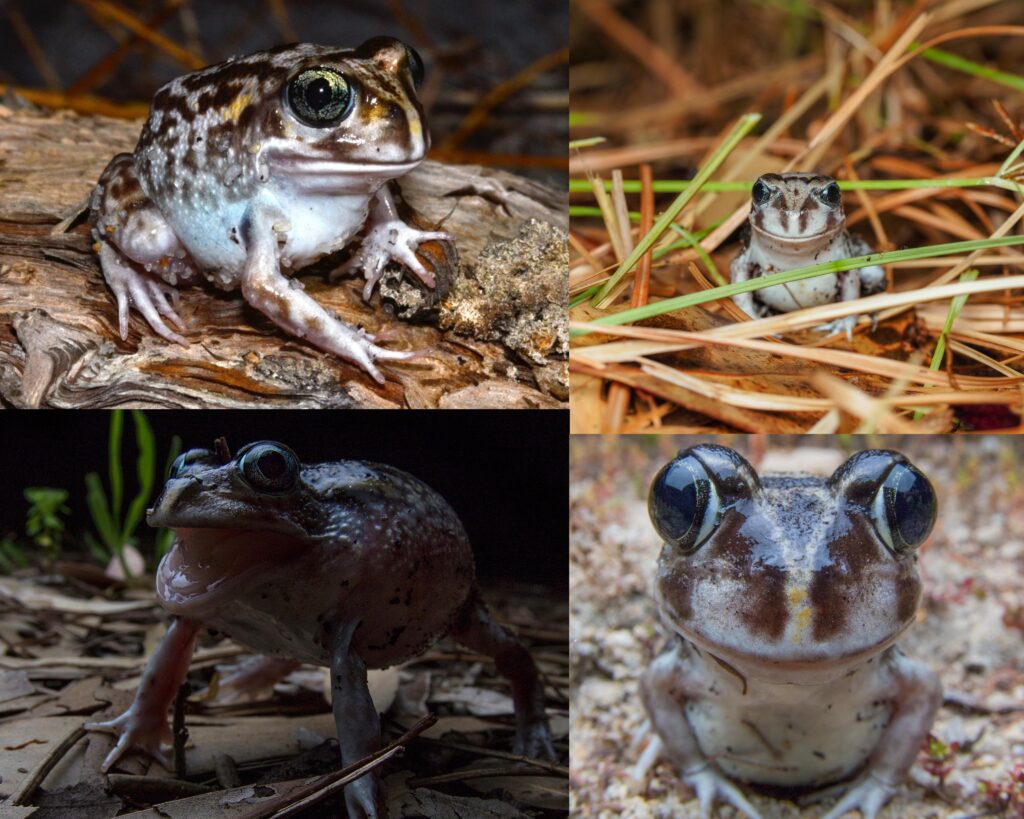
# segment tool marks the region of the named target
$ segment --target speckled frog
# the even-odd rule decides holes
[[[840,189],[832,177],[803,173],[761,175],[752,188],[752,205],[749,219],[750,233],[747,245],[731,263],[731,278],[734,283],[824,262],[842,260],[871,253],[871,248],[864,240],[846,230]],[[858,269],[827,274],[783,285],[777,285],[733,296],[735,303],[747,314],[756,318],[839,301],[849,301],[884,290],[886,282],[884,269],[878,266],[869,266]],[[858,316],[847,316],[822,327],[834,334],[842,332],[850,338]]]
[[[654,733],[639,770],[664,754],[698,795],[703,818],[709,816],[714,799],[722,798],[750,818],[759,814],[732,781],[810,789],[831,785],[843,794],[826,819],[857,809],[872,818],[905,779],[942,701],[936,673],[903,655],[893,643],[913,622],[921,590],[914,551],[929,535],[936,516],[936,496],[927,478],[899,453],[879,450],[855,454],[826,479],[800,474],[758,476],[750,464],[734,451],[717,445],[701,445],[682,452],[656,475],[647,501],[651,520],[664,543],[657,566],[656,597],[662,617],[677,636],[673,645],[653,662],[642,678],[642,693]]]
[[[102,765],[108,771],[128,749],[139,748],[170,767],[160,741],[169,741],[167,710],[186,675],[199,629],[208,625],[267,657],[261,670],[247,669],[242,676],[285,675],[299,660],[331,668],[333,707],[343,763],[349,765],[380,748],[380,723],[367,687],[367,668],[384,668],[415,656],[445,634],[495,661],[500,672],[510,679],[517,720],[517,752],[553,757],[540,677],[528,651],[491,618],[477,591],[473,557],[465,531],[454,511],[440,495],[412,476],[389,466],[356,461],[302,465],[291,450],[280,443],[258,442],[245,446],[232,458],[222,440],[214,451],[196,449],[179,456],[159,499],[146,516],[150,525],[174,529],[177,541],[158,567],[156,597],[175,619],[146,667],[131,707],[117,719],[85,727],[115,732],[120,738]],[[383,817],[387,810],[377,773],[364,775],[345,788],[349,817]]]
[[[392,38],[375,38],[352,50],[310,44],[290,45],[234,59],[176,79],[159,89],[134,153],[117,155],[102,174],[91,199],[91,220],[104,277],[117,300],[120,337],[127,338],[129,306],[134,306],[160,336],[185,345],[184,325],[177,313],[177,285],[204,277],[223,290],[240,289],[245,300],[287,332],[361,366],[378,382],[384,381],[374,361],[408,359],[416,353],[383,349],[366,332],[348,327],[312,299],[283,269],[300,268],[345,246],[366,225],[366,236],[342,271],[361,271],[366,279],[363,296],[368,300],[388,261],[396,259],[432,288],[435,279],[414,253],[421,241],[450,238],[445,233],[416,230],[401,221],[386,183],[411,171],[427,155],[429,135],[415,89],[422,78],[423,65],[415,50]]]

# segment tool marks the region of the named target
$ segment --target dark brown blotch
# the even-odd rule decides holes
[[[844,630],[848,622],[850,610],[865,579],[865,571],[872,558],[872,534],[865,530],[865,522],[851,517],[845,536],[837,537],[829,546],[829,565],[818,568],[809,589],[809,596],[813,615],[813,638],[824,642]]]

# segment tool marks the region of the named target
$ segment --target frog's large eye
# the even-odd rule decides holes
[[[686,552],[692,552],[705,542],[718,523],[721,504],[716,487],[704,466],[696,457],[684,454],[663,467],[653,480],[648,499],[648,512],[654,528],[663,539]]]
[[[300,121],[314,127],[328,127],[336,124],[349,115],[354,107],[355,95],[352,85],[344,76],[334,69],[326,67],[315,67],[303,71],[294,77],[287,86],[287,103]]]
[[[299,461],[291,450],[283,445],[271,442],[261,442],[250,445],[240,452],[238,464],[242,475],[246,482],[257,491],[268,494],[283,494],[294,488],[298,482]]]
[[[183,468],[187,462],[188,452],[178,455],[172,463],[168,473],[167,479],[170,480],[180,477]]]
[[[416,50],[407,44],[403,44],[407,52],[409,69],[415,88],[419,89],[423,81],[425,73],[424,64],[420,56]]]
[[[759,179],[755,183],[752,189],[752,197],[754,202],[759,205],[764,205],[771,199],[772,195],[771,188]]]
[[[885,544],[895,552],[909,551],[922,544],[933,528],[937,511],[937,502],[934,490],[927,478],[911,464],[896,463],[877,490],[871,508],[871,513],[877,532]]]
[[[834,207],[840,204],[841,200],[841,192],[837,183],[832,182],[818,192],[820,200],[830,207]]]

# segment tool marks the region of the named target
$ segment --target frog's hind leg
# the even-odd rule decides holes
[[[337,319],[301,289],[296,287],[281,273],[278,256],[278,242],[272,227],[273,221],[266,213],[248,213],[243,222],[241,231],[247,254],[241,289],[246,302],[263,313],[277,325],[321,348],[357,364],[380,384],[385,380],[373,362],[380,360],[406,360],[422,354],[416,351],[398,351],[385,349],[374,344],[374,337],[361,330],[353,329]]]
[[[188,346],[187,340],[169,327],[168,321],[180,330],[186,329],[176,311],[179,297],[174,285],[180,279],[189,280],[196,272],[187,253],[160,212],[146,197],[139,184],[131,154],[120,154],[113,159],[101,176],[92,196],[90,217],[103,274],[117,301],[119,334],[123,340],[127,337],[130,306],[134,306],[146,319],[154,331],[166,339]]]
[[[516,753],[531,757],[552,759],[556,758],[544,705],[544,687],[536,666],[529,652],[520,642],[493,619],[479,595],[479,591],[474,588],[463,610],[452,629],[451,636],[468,648],[494,659],[498,671],[510,681],[517,723]]]
[[[300,666],[300,662],[290,659],[267,656],[255,656],[247,658],[219,677],[215,696],[209,700],[210,704],[224,705],[257,699],[271,690],[279,682]],[[199,694],[201,699],[210,689]]]

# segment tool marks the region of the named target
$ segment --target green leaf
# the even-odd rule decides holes
[[[169,476],[172,465],[175,460],[181,452],[182,446],[182,441],[179,435],[173,435],[162,475],[164,482]]]
[[[134,423],[138,455],[136,463],[136,474],[140,488],[128,510],[121,533],[123,543],[130,538],[141,521],[147,505],[150,499],[156,478],[155,468],[156,454],[155,440],[150,425],[141,411],[133,410],[132,415]]]
[[[97,531],[105,544],[113,553],[117,553],[121,546],[117,529],[111,518],[105,490],[97,473],[91,472],[85,476],[87,494],[86,498],[88,507]]]
[[[123,410],[112,410],[110,417],[108,444],[108,469],[111,491],[111,512],[114,520],[120,520],[123,498],[123,473],[121,463],[121,457],[123,422]]]

